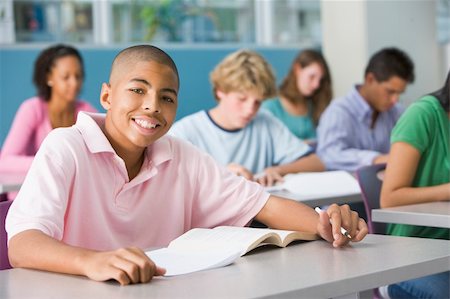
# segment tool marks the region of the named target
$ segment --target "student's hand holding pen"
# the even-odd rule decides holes
[[[333,244],[334,247],[340,247],[346,245],[349,241],[356,242],[360,241],[368,234],[368,229],[367,225],[363,219],[359,217],[358,213],[354,211],[351,211],[348,205],[339,206],[333,203],[326,211],[318,210],[319,220],[317,230],[321,237]]]
[[[280,173],[277,167],[269,167],[264,170],[264,171],[260,173],[255,175],[253,178],[253,180],[259,183],[264,186],[272,186],[279,182],[283,182],[283,177]]]

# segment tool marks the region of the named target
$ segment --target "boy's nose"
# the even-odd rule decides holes
[[[146,97],[143,101],[142,107],[144,110],[158,113],[161,112],[161,108],[159,104],[159,102],[157,98],[153,96],[148,96],[150,97]]]
[[[391,96],[391,102],[392,104],[396,104],[399,100],[400,95],[399,94],[395,94]]]

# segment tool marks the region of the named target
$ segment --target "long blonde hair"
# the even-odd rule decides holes
[[[279,95],[293,103],[299,102],[307,104],[307,100],[311,100],[312,114],[314,122],[317,125],[321,115],[330,102],[332,98],[331,77],[328,66],[323,56],[315,50],[308,49],[299,53],[292,63],[291,68],[288,74],[282,82],[279,88]],[[295,65],[299,65],[303,68],[313,63],[318,63],[322,68],[324,73],[319,87],[312,96],[307,98],[302,95],[297,86],[297,78],[295,69]]]

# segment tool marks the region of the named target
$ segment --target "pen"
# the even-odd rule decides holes
[[[350,239],[352,238],[350,234],[349,234],[345,228],[341,227],[340,230],[343,235]],[[318,207],[316,207],[315,210],[318,214],[321,214],[319,213],[323,211]],[[331,224],[331,220],[330,218],[330,222]]]

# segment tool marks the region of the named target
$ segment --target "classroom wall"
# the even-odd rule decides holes
[[[209,73],[216,64],[226,55],[239,48],[232,46],[190,48],[182,47],[168,47],[160,46],[170,54],[178,66],[181,84],[179,96],[180,101],[177,115],[177,119],[200,110],[213,107],[215,103],[209,82]],[[34,95],[35,91],[32,81],[32,73],[34,61],[41,50],[49,45],[39,46],[3,46],[0,50],[0,144],[3,144],[16,111],[23,100]],[[99,103],[99,94],[101,87],[101,83],[107,81],[111,62],[121,48],[92,47],[78,46],[84,59],[86,75],[84,87],[82,93],[82,98],[93,104],[99,111],[103,111]],[[266,47],[262,48],[252,48],[262,54],[272,65],[279,81],[285,76],[289,69],[291,63],[297,53],[301,49],[293,48],[275,48]]]
[[[433,91],[441,86],[444,81],[446,72],[449,66],[444,54],[445,45],[439,44],[437,40],[436,17],[436,1],[425,0],[405,1],[401,0],[379,1],[362,0],[358,1],[323,1],[321,3],[323,38],[322,51],[328,60],[333,78],[333,88],[336,96],[345,95],[353,84],[363,82],[364,70],[372,54],[384,47],[394,46],[402,49],[410,55],[415,64],[416,79],[414,84],[408,86],[406,92],[401,96],[401,101],[407,106],[425,93]]]

